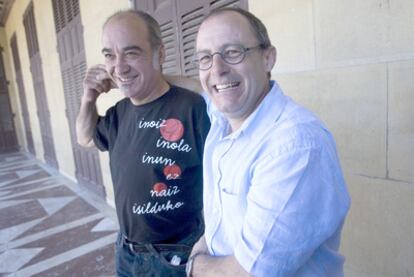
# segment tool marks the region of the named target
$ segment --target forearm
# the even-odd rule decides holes
[[[94,132],[96,125],[98,117],[95,101],[86,100],[83,96],[81,103],[80,110],[76,120],[76,126],[77,142],[82,146],[86,147],[90,147],[94,146],[93,137]]]

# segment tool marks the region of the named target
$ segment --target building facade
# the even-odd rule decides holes
[[[118,10],[132,8],[146,11],[153,15],[160,23],[167,56],[163,69],[165,73],[184,75],[197,78],[197,71],[190,65],[197,29],[204,15],[211,10],[225,6],[237,6],[249,10],[263,20],[278,51],[278,61],[271,76],[281,84],[285,93],[312,110],[324,121],[335,136],[353,203],[343,231],[342,251],[346,256],[346,276],[414,276],[414,242],[414,217],[412,200],[414,196],[414,54],[414,2],[409,0],[353,0],[347,1],[331,0],[68,0],[2,0],[0,7],[0,152],[22,151],[34,156],[69,178],[83,185],[113,204],[113,194],[107,155],[94,149],[84,149],[76,144],[74,122],[80,103],[83,76],[88,66],[103,62],[100,40],[102,25],[108,16]],[[101,114],[122,97],[115,89],[99,99],[98,110]]]

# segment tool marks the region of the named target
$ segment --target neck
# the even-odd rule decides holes
[[[248,113],[244,116],[237,118],[233,118],[227,117],[227,119],[229,123],[231,128],[230,133],[232,133],[238,130],[242,125],[247,118],[255,111],[266,96],[270,91],[271,88],[270,87],[269,82],[264,88],[260,97],[258,98],[256,103]]]
[[[155,83],[157,84],[153,89],[151,93],[149,93],[147,97],[143,99],[134,98],[130,98],[131,102],[135,105],[138,106],[146,104],[151,102],[159,98],[165,94],[170,88],[170,86],[166,81],[164,78],[160,77],[160,79]]]
[[[230,134],[237,131],[241,126],[243,123],[245,119],[246,118],[242,119],[234,119],[228,118],[228,120],[230,127],[229,134]]]

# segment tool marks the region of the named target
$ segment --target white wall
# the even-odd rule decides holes
[[[414,201],[414,86],[414,1],[408,0],[383,1],[379,0],[312,0],[251,0],[248,8],[263,21],[267,27],[273,43],[278,49],[278,62],[272,75],[281,85],[285,93],[312,110],[327,124],[335,137],[352,199],[352,206],[343,230],[342,251],[347,258],[345,266],[346,276],[414,276],[414,244]]]

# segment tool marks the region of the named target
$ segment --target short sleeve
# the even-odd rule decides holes
[[[118,127],[116,115],[115,111],[115,107],[111,107],[106,113],[105,116],[99,116],[95,129],[94,138],[94,142],[97,148],[102,151],[106,151],[110,150],[112,146],[111,141],[113,142],[114,138],[116,135]]]

